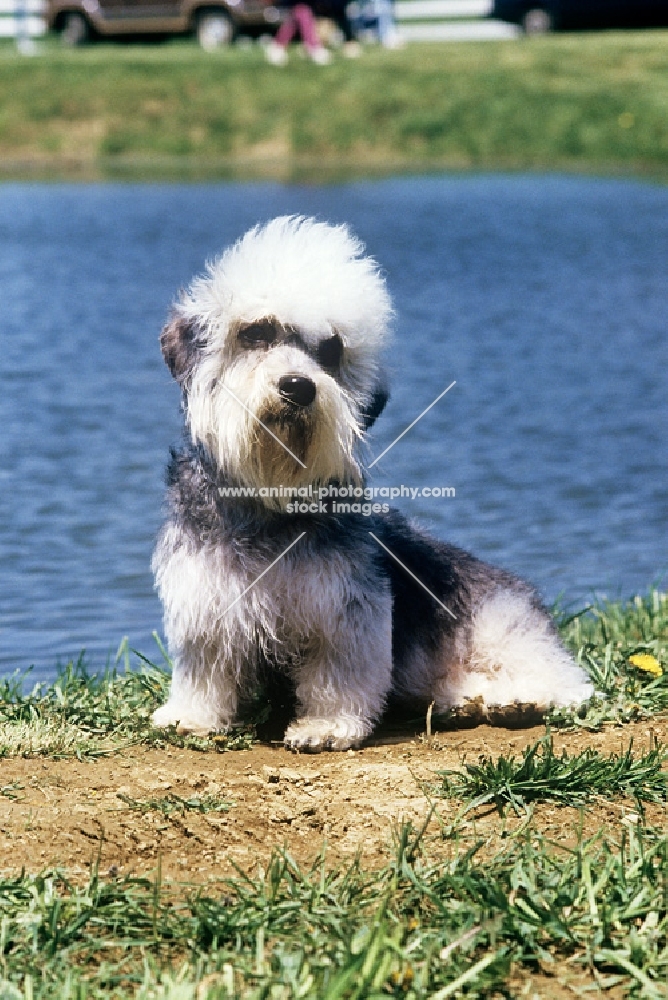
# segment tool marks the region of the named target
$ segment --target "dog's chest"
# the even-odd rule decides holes
[[[361,618],[376,617],[390,605],[389,581],[379,574],[374,550],[363,540],[350,541],[342,538],[327,546],[296,529],[291,539],[277,538],[268,546],[265,538],[224,546],[205,546],[200,553],[200,571],[207,576],[206,590],[210,603],[209,612],[230,641],[248,643],[254,635],[266,651],[280,649],[284,655],[296,655],[306,647],[323,642],[338,644],[351,627],[357,630]]]
[[[246,624],[251,621],[266,635],[288,643],[293,639],[297,644],[316,634],[334,634],[339,627],[348,605],[364,597],[364,588],[349,561],[343,559],[336,553],[314,555],[307,551],[300,551],[298,541],[290,552],[271,558],[233,558],[229,560],[227,574],[219,582],[223,592],[238,595],[238,616],[241,623]]]

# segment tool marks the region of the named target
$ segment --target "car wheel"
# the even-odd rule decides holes
[[[79,12],[72,11],[65,13],[62,22],[60,33],[61,40],[63,44],[69,47],[73,47],[82,45],[88,41],[90,36],[90,29],[87,19]]]
[[[234,35],[234,27],[229,17],[221,11],[208,11],[201,14],[197,19],[196,36],[201,47],[206,51],[211,51],[230,44]]]
[[[546,34],[554,29],[553,18],[550,12],[543,8],[538,7],[529,9],[525,14],[522,20],[522,26],[525,34],[530,35],[537,35]]]

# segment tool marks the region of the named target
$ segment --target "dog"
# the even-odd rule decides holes
[[[380,358],[394,313],[381,270],[347,227],[293,215],[251,229],[182,292],[160,337],[163,357],[182,390],[186,440],[167,468],[169,515],[158,539],[152,563],[174,667],[168,701],[153,714],[153,725],[198,734],[227,730],[235,719],[240,699],[252,692],[268,672],[293,684],[297,715],[285,732],[284,746],[297,751],[346,750],[367,738],[388,704],[433,706],[438,714],[456,710],[485,719],[505,710],[581,704],[593,693],[590,681],[561,645],[553,622],[531,585],[451,545],[437,541],[384,505],[344,504],[331,496],[364,497],[365,473],[362,458],[365,434],[385,407],[389,391]]]

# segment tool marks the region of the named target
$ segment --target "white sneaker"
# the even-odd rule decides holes
[[[345,42],[342,48],[343,55],[348,58],[358,58],[362,53],[362,47],[356,40],[350,40],[352,41]]]
[[[397,31],[392,31],[383,39],[382,44],[384,48],[391,50],[395,50],[403,48],[405,45],[404,41]]]
[[[326,65],[330,63],[332,58],[330,53],[325,47],[320,47],[310,51],[309,54],[310,59],[317,65]]]
[[[287,52],[285,48],[273,41],[265,47],[265,55],[268,62],[276,66],[282,66],[286,65],[288,58]]]

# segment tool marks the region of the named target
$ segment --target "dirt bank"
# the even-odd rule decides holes
[[[381,865],[392,850],[392,829],[406,819],[419,826],[434,803],[436,808],[426,835],[432,850],[453,850],[441,835],[460,805],[431,795],[439,770],[459,767],[463,758],[475,761],[481,755],[518,754],[545,732],[542,726],[515,731],[484,726],[438,734],[429,746],[424,739],[386,737],[358,751],[296,756],[273,744],[258,744],[249,750],[219,753],[141,748],[91,761],[14,758],[0,761],[0,867],[6,874],[23,868],[34,872],[56,865],[83,876],[98,859],[101,872],[154,873],[160,860],[163,878],[202,883],[229,874],[235,865],[248,869],[267,858],[275,847],[285,845],[300,863],[309,863],[319,854],[325,840],[331,862],[360,855],[366,865]],[[668,742],[668,720],[662,719],[591,733],[581,732],[555,734],[555,749],[576,753],[590,746],[604,753],[620,752],[632,738],[637,752],[649,749],[652,741]],[[462,838],[488,838],[492,850],[523,821],[509,813],[502,821],[494,808],[469,816]],[[579,809],[537,806],[534,823],[557,842],[571,840],[581,819]],[[615,829],[624,815],[635,812],[633,802],[619,800],[594,802],[585,810],[585,830]],[[665,809],[649,807],[647,822],[666,822]]]

